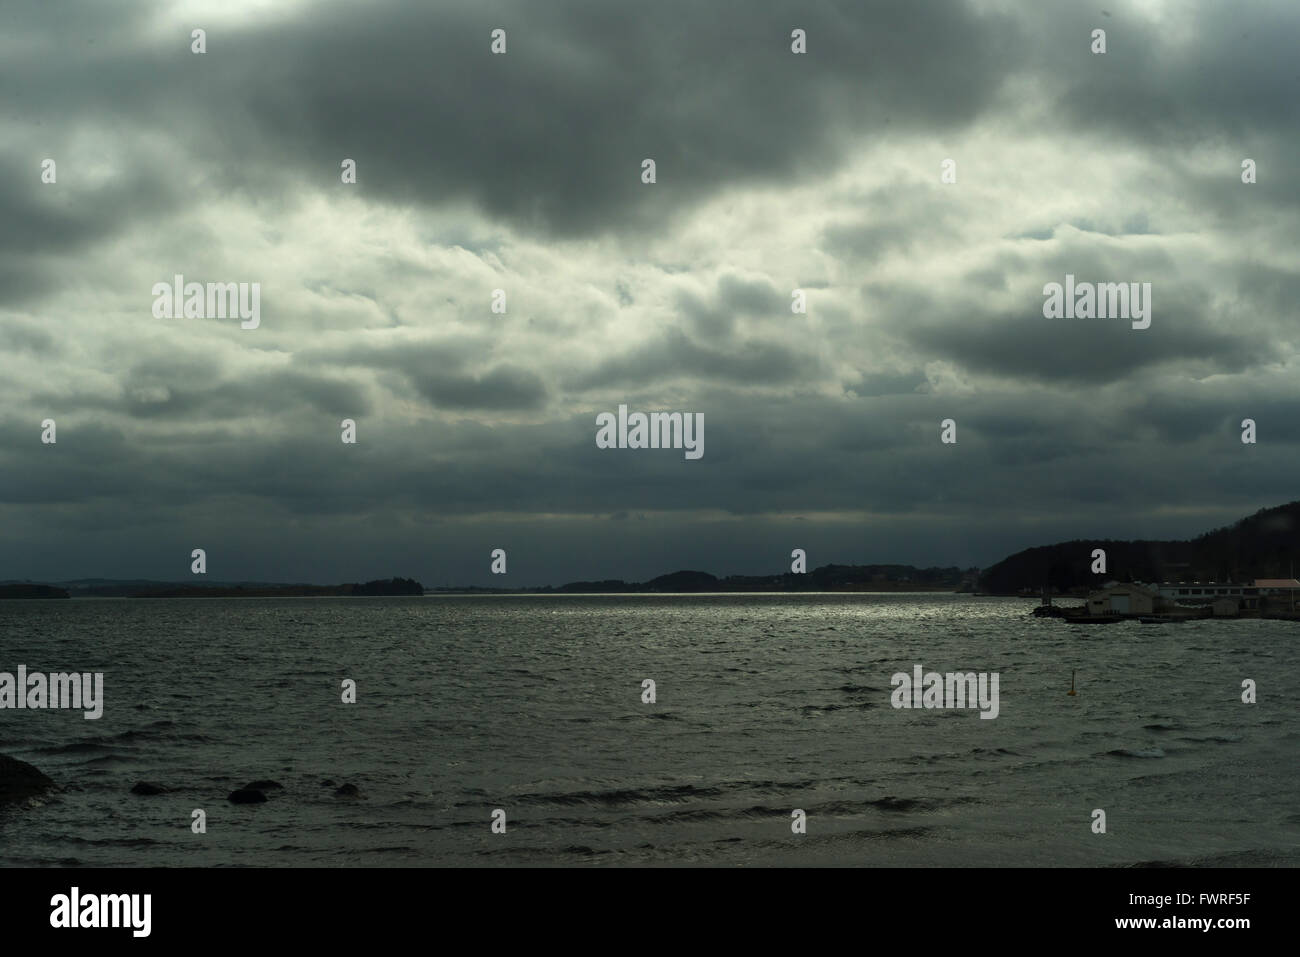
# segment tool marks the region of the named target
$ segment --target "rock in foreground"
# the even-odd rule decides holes
[[[232,792],[228,797],[229,801],[236,804],[244,804],[263,803],[267,801],[266,795],[259,790],[246,788],[242,788]]]
[[[40,795],[54,788],[55,782],[38,769],[28,763],[0,754],[0,806],[12,803],[19,803]]]

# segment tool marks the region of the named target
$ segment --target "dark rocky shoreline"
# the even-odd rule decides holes
[[[0,754],[0,808],[12,804],[23,803],[57,788],[54,781],[34,766],[6,755]]]

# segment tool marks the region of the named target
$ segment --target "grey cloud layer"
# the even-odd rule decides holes
[[[993,561],[1025,515],[1051,529],[1070,508],[1139,527],[1156,505],[1185,506],[1189,530],[1289,498],[1300,436],[1294,420],[1295,303],[1300,292],[1296,89],[1300,9],[1289,3],[1112,6],[1110,18],[1073,3],[506,2],[307,4],[257,18],[220,5],[186,18],[158,3],[63,3],[11,2],[0,15],[7,138],[0,150],[0,472],[0,508],[20,549],[76,551],[78,530],[119,529],[134,570],[197,525],[223,529],[251,569],[253,529],[291,516],[303,543],[372,515],[396,552],[414,553],[422,524],[571,515],[551,539],[557,552],[593,538],[605,543],[560,577],[619,575],[625,551],[652,550],[662,521],[620,521],[628,549],[590,530],[611,515],[732,513],[779,542],[800,513],[829,541],[873,540],[872,557],[952,561]],[[705,412],[706,457],[602,452],[594,447],[594,414],[620,404]],[[152,320],[147,290],[178,271],[198,280],[261,280],[267,316],[254,334],[214,320]],[[1043,319],[1041,287],[1071,272],[1080,280],[1153,282],[1153,327],[1138,333],[1122,322]],[[680,519],[682,562],[718,535]],[[1240,446],[1240,419],[1260,420],[1261,445]],[[359,446],[338,442],[341,418],[359,419]],[[959,445],[940,446],[938,421],[958,419]],[[38,444],[43,417],[59,419],[59,445]],[[190,26],[208,28],[208,54],[189,53]],[[489,56],[488,32],[507,28],[509,53]],[[1087,52],[1092,27],[1108,29],[1108,54]],[[958,185],[939,183],[939,160],[957,158]],[[1260,184],[1242,186],[1238,162],[1258,160]],[[58,185],[39,184],[43,158],[59,159]],[[791,28],[808,30],[809,54],[789,53]],[[357,186],[338,183],[342,158],[358,160]],[[507,315],[487,310],[491,289],[510,292]],[[17,552],[0,562],[0,577],[27,573]],[[657,159],[658,184],[640,184],[642,158]],[[809,292],[808,315],[790,313],[794,287]],[[355,576],[344,550],[319,566]],[[754,540],[730,553],[739,568]]]

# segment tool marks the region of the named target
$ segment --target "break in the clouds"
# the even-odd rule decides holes
[[[0,10],[0,85],[6,92],[0,162],[0,522],[0,577],[185,577],[192,546],[208,550],[209,577],[325,581],[410,573],[428,583],[489,583],[489,550],[507,546],[513,583],[647,576],[682,566],[725,572],[777,571],[795,545],[812,561],[989,564],[1008,551],[1060,537],[1181,537],[1295,497],[1298,135],[1300,8],[1289,2],[1020,3],[983,0],[897,4],[762,2],[121,3],[15,1]],[[596,448],[595,415],[619,406],[701,412],[709,424],[706,455]],[[1082,281],[1152,283],[1152,324],[1043,318],[1043,287],[1070,274]],[[153,317],[150,289],[178,274],[197,282],[259,282],[262,321]],[[1258,421],[1258,445],[1240,443],[1244,417]],[[357,445],[340,442],[341,419],[357,421]],[[944,418],[957,420],[957,444],[939,443]],[[45,418],[58,422],[57,444],[40,443]],[[807,53],[790,52],[793,29],[807,31]],[[508,36],[504,56],[488,49],[495,28]],[[193,29],[206,30],[206,53],[190,52]],[[1096,28],[1107,31],[1107,53],[1090,51]],[[642,183],[643,159],[656,161],[656,183]],[[356,183],[342,182],[343,160],[356,161]]]

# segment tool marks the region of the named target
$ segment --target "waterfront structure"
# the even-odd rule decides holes
[[[1230,597],[1221,597],[1215,599],[1212,605],[1213,615],[1217,617],[1237,617],[1241,609],[1241,599]]]
[[[1228,618],[1245,617],[1295,617],[1300,579],[1257,579],[1248,584],[1206,581],[1146,583],[1109,581],[1104,587],[1090,591],[1084,606],[1057,610],[1049,608],[1037,609],[1035,614],[1078,621],[1092,619],[1116,621],[1126,618],[1148,618],[1153,621],[1176,621],[1209,616]]]
[[[1183,605],[1214,605],[1221,599],[1229,598],[1235,600],[1237,608],[1245,610],[1258,608],[1261,591],[1256,584],[1247,585],[1224,582],[1165,582],[1154,586],[1161,598],[1173,603]]]
[[[1092,616],[1116,614],[1149,615],[1163,605],[1160,593],[1144,585],[1133,583],[1110,583],[1104,588],[1093,592],[1088,596],[1087,603],[1088,614]]]
[[[1258,579],[1253,582],[1254,587],[1260,589],[1261,594],[1272,595],[1288,594],[1294,590],[1300,589],[1300,580],[1292,579]]]
[[[1258,588],[1261,595],[1278,598],[1284,600],[1294,612],[1296,601],[1296,591],[1300,589],[1300,581],[1292,579],[1256,579],[1254,585]]]

